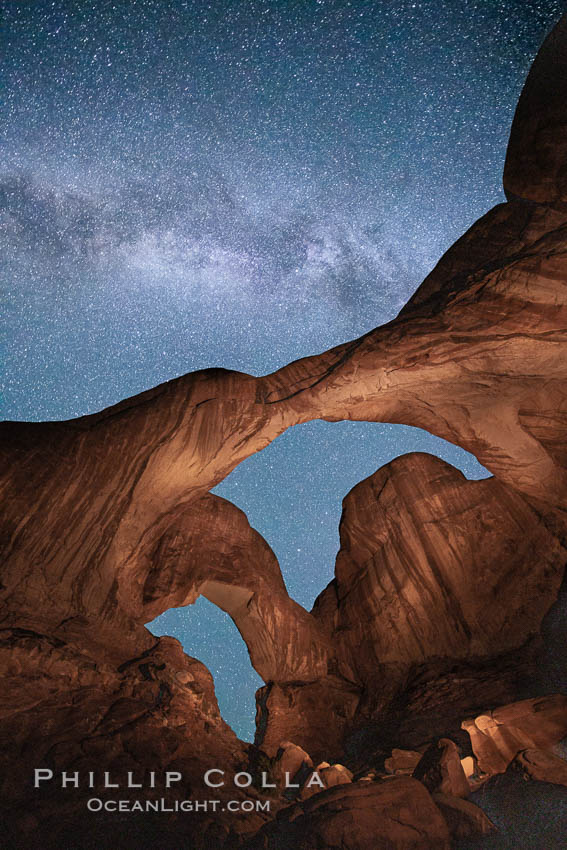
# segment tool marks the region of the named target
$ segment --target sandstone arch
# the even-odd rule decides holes
[[[222,724],[205,671],[184,657],[174,642],[156,641],[143,625],[166,605],[189,601],[201,591],[231,612],[247,641],[255,663],[272,684],[260,698],[263,714],[272,712],[272,745],[291,716],[280,709],[287,704],[297,732],[323,694],[330,714],[341,718],[333,730],[323,722],[317,733],[337,743],[343,728],[353,720],[368,675],[353,667],[348,641],[335,641],[336,624],[349,626],[346,608],[338,606],[338,578],[311,616],[287,599],[269,554],[234,510],[206,493],[244,458],[261,449],[290,426],[313,419],[385,421],[419,426],[472,452],[497,480],[487,485],[496,505],[522,516],[551,559],[542,564],[540,602],[556,593],[567,529],[567,220],[566,181],[567,129],[557,108],[567,100],[564,62],[567,28],[565,18],[549,37],[529,77],[515,119],[504,173],[509,200],[484,215],[447,253],[394,321],[328,352],[302,359],[262,378],[216,369],[186,375],[92,416],[64,423],[6,423],[1,427],[2,463],[0,490],[5,508],[0,542],[3,661],[21,687],[3,711],[7,759],[18,740],[61,765],[101,752],[99,743],[113,741],[112,758],[135,762],[149,729],[167,729],[152,755],[163,765],[188,755],[184,713],[190,713],[211,746],[217,737],[227,763],[236,764],[244,751]],[[260,556],[261,569],[229,571],[230,547],[246,539]],[[404,706],[417,705],[423,714],[429,698],[428,681],[415,678]],[[287,644],[276,636],[280,606],[294,636]],[[362,710],[372,720],[380,699],[366,688]],[[201,511],[218,519],[218,534],[203,535]],[[420,660],[406,648],[404,657],[390,659],[404,678],[407,664]],[[167,552],[178,547],[188,559],[169,570]],[[226,520],[235,532],[227,553],[221,527]],[[66,701],[64,714],[51,698],[58,688]],[[215,570],[201,571],[214,558]]]

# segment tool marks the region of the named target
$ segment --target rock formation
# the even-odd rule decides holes
[[[530,775],[542,775],[550,729],[565,729],[566,704],[557,696],[538,714],[537,701],[495,709],[517,698],[536,645],[542,619],[558,594],[567,541],[567,126],[564,121],[567,23],[563,20],[546,41],[526,83],[513,125],[504,178],[508,201],[488,212],[448,251],[395,320],[357,339],[259,378],[218,369],[189,374],[93,415],[67,422],[6,423],[2,426],[0,626],[3,671],[11,694],[1,707],[6,846],[17,846],[18,836],[41,836],[41,846],[62,846],[61,823],[71,824],[83,846],[116,846],[116,826],[78,814],[79,793],[63,812],[48,789],[40,794],[29,785],[33,769],[180,770],[191,789],[211,760],[240,771],[262,755],[239,742],[219,716],[209,673],[170,639],[157,640],[143,625],[172,605],[190,604],[201,593],[231,614],[248,645],[252,662],[267,684],[259,695],[257,743],[272,757],[286,738],[317,759],[350,755],[357,769],[388,754],[393,745],[416,749],[445,735],[473,751],[480,770],[491,775],[517,760]],[[309,614],[288,598],[274,555],[236,507],[207,492],[245,458],[260,450],[290,426],[313,419],[385,421],[419,426],[474,453],[495,478],[471,483],[441,461],[417,454],[398,459],[357,486],[345,501],[335,578]],[[395,776],[382,781],[349,782],[296,804],[259,832],[250,846],[282,846],[295,835],[304,846],[374,847],[369,837],[381,832],[385,847],[448,847],[456,816],[442,816],[442,808],[463,811],[455,802],[437,804],[416,778]],[[159,846],[178,846],[180,834],[195,847],[236,846],[266,818],[247,817],[160,820]],[[146,820],[143,834],[128,826],[130,846],[157,846]],[[470,737],[458,726],[469,715],[479,715],[465,727]]]
[[[531,749],[529,748],[520,752],[516,757],[512,766],[521,773],[524,779],[533,779],[560,785],[567,786],[567,761],[551,753],[537,749]]]
[[[554,695],[541,698],[525,700],[493,710],[472,720],[464,720],[462,725],[470,737],[480,773],[493,775],[504,772],[518,754],[532,748],[547,751],[560,742],[567,734],[567,695]]]
[[[286,776],[295,782],[298,777],[310,772],[313,768],[313,763],[309,754],[301,748],[289,741],[282,741],[276,755],[272,772],[274,777],[285,781]]]
[[[422,753],[409,750],[403,750],[398,748],[394,748],[391,755],[385,760],[384,765],[386,772],[395,775],[412,775],[414,770],[422,757]]]
[[[452,838],[457,839],[490,834],[496,832],[496,828],[487,816],[475,805],[469,801],[439,793],[432,795],[435,803],[447,823]]]
[[[433,793],[439,793],[453,797],[466,798],[470,793],[470,787],[461,762],[458,748],[454,741],[450,739],[441,738],[436,744],[432,744],[424,754],[413,772],[413,777],[420,780],[424,786]]]
[[[257,836],[246,846],[247,850],[274,848],[285,850],[298,847],[307,850],[324,847],[348,850],[392,850],[403,847],[409,850],[425,850],[429,848],[447,850],[451,847],[449,829],[445,820],[423,785],[410,777],[393,777],[386,782],[366,784],[358,783],[331,788],[283,811],[278,819],[260,830]]]
[[[169,799],[181,800],[202,794],[204,773],[212,766],[221,765],[229,777],[249,763],[248,746],[239,741],[220,716],[210,673],[201,663],[185,655],[179,642],[170,637],[159,638],[151,649],[119,666],[103,657],[98,646],[91,652],[87,647],[21,628],[1,632],[0,654],[3,683],[0,708],[2,748],[0,753],[1,843],[5,848],[57,848],[68,846],[72,836],[73,846],[111,848],[124,845],[124,820],[118,816],[98,813],[93,819],[86,816],[87,800],[132,797],[142,792],[124,790],[129,771],[134,783],[144,783],[144,797],[158,801],[165,793]],[[168,815],[129,814],[128,827],[131,847],[176,846],[180,827]],[[208,846],[206,836],[215,835],[222,846],[231,828],[248,832],[267,818],[253,814],[233,816],[231,824],[221,824],[211,811],[193,814],[187,835],[194,847]],[[216,800],[244,799],[244,792],[227,783],[227,787],[215,790]],[[183,780],[167,790],[164,785],[165,770],[181,774]],[[33,786],[36,768],[51,772],[53,777]],[[120,783],[123,792],[104,788],[104,770],[109,772],[111,783]],[[69,791],[62,791],[62,770],[69,774]],[[94,771],[94,791],[88,788],[90,771]],[[152,770],[155,774],[155,789],[150,787]],[[78,777],[79,787],[74,787],[74,776]]]
[[[399,715],[400,687],[404,693],[405,716],[412,719],[412,738],[403,742],[414,747],[428,740],[433,729],[439,734],[459,727],[462,715],[486,705],[513,700],[518,678],[526,674],[531,659],[530,643],[557,594],[567,556],[567,551],[538,514],[522,498],[495,479],[467,482],[461,473],[438,458],[420,453],[399,457],[356,486],[344,499],[335,579],[317,599],[312,614],[322,624],[336,652],[340,675],[359,686],[360,702],[344,719],[343,730],[379,722],[384,735],[393,714]],[[428,677],[428,691],[419,695],[420,681]],[[391,731],[396,741],[404,737],[399,728]],[[458,664],[459,676],[445,677]],[[427,728],[427,714],[433,715],[432,729]]]
[[[514,119],[504,170],[504,188],[509,199],[517,198],[546,205],[560,205],[567,201],[567,125],[565,119],[565,94],[567,90],[567,55],[565,51],[565,41],[567,37],[567,22],[564,17],[550,34],[540,49],[520,98]]]

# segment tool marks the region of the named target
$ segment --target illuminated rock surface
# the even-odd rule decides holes
[[[554,695],[536,699],[531,699],[498,708],[473,720],[465,720],[461,726],[468,732],[477,761],[478,768],[481,774],[494,775],[505,771],[518,753],[523,751],[542,750],[549,751],[567,735],[567,695]]]
[[[1,663],[9,688],[3,691],[1,740],[5,843],[60,847],[71,823],[79,846],[115,847],[125,820],[84,820],[85,789],[62,804],[60,794],[29,787],[33,768],[124,771],[179,770],[186,785],[177,793],[198,796],[203,769],[219,764],[229,773],[274,755],[284,738],[304,748],[313,759],[343,760],[354,769],[373,768],[396,747],[415,749],[446,735],[488,776],[503,773],[515,758],[532,777],[554,761],[544,756],[565,727],[565,697],[518,701],[530,680],[541,622],[558,594],[565,557],[567,518],[567,139],[563,114],[567,85],[564,21],[547,41],[530,75],[514,123],[504,174],[509,201],[488,212],[446,254],[395,320],[358,339],[258,378],[219,369],[190,374],[91,416],[63,423],[6,423],[2,426]],[[288,598],[274,554],[237,508],[207,492],[237,465],[293,425],[315,419],[384,421],[419,426],[472,452],[495,478],[471,483],[445,463],[421,454],[398,458],[357,486],[345,500],[336,577],[309,614]],[[386,847],[449,847],[449,826],[422,783],[404,776],[334,787],[290,808],[259,833],[252,846],[275,847],[301,835],[302,847],[372,847],[378,829]],[[166,608],[191,603],[200,593],[230,613],[248,645],[252,662],[266,683],[258,698],[258,739],[268,756],[243,745],[220,718],[209,673],[169,638],[158,640],[143,626]],[[266,815],[201,816],[128,822],[128,846],[179,846],[180,836],[194,848],[236,846],[267,819]],[[258,789],[216,791],[218,798],[262,797]]]

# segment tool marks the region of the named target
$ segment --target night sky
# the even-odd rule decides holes
[[[178,375],[203,367],[220,366],[259,375],[357,336],[394,317],[443,252],[486,210],[503,199],[501,175],[509,130],[518,96],[540,42],[562,12],[563,2],[425,0],[421,2],[338,2],[334,0],[178,2],[3,2],[2,61],[5,79],[0,176],[0,275],[5,282],[7,323],[3,419],[66,419],[92,412]],[[242,463],[215,491],[239,505],[275,551],[290,594],[307,608],[333,575],[342,498],[356,483],[395,456],[415,449],[437,453],[474,478],[487,474],[470,454],[416,429],[384,424],[315,422],[291,429],[260,454]],[[156,634],[173,634],[214,673],[222,715],[245,740],[253,737],[253,692],[262,682],[250,667],[246,649],[229,617],[202,599],[194,607],[167,612],[151,626]]]

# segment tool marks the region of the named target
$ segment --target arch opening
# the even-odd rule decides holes
[[[146,625],[155,636],[172,636],[180,641],[186,653],[204,663],[212,674],[221,715],[241,740],[253,742],[255,732],[255,692],[264,683],[251,665],[247,647],[230,616],[202,595],[193,604],[179,608],[171,608]]]
[[[339,546],[338,532],[343,498],[354,486],[399,455],[415,451],[427,452],[445,459],[471,480],[489,477],[490,473],[470,453],[421,429],[393,424],[349,421],[330,423],[319,420],[290,428],[262,451],[244,460],[212,492],[225,498],[244,511],[252,528],[259,532],[275,553],[290,597],[307,610],[332,579],[335,559]],[[255,730],[255,691],[265,683],[251,664],[250,653],[236,623],[242,626],[242,615],[254,595],[250,588],[207,578],[199,587],[200,595],[192,605],[168,610],[146,625],[154,635],[170,635],[180,640],[186,652],[206,664],[213,676],[221,715],[241,739],[253,742]],[[348,465],[342,462],[347,451],[351,451]]]
[[[241,462],[212,492],[225,498],[244,511],[251,526],[261,534],[275,553],[290,597],[309,610],[315,599],[333,577],[335,559],[339,546],[338,532],[343,498],[355,485],[398,456],[416,451],[434,454],[456,467],[470,480],[490,477],[490,473],[467,451],[419,428],[397,424],[350,421],[330,422],[317,420],[291,427],[261,451]],[[349,454],[348,463],[343,462],[345,454]]]

